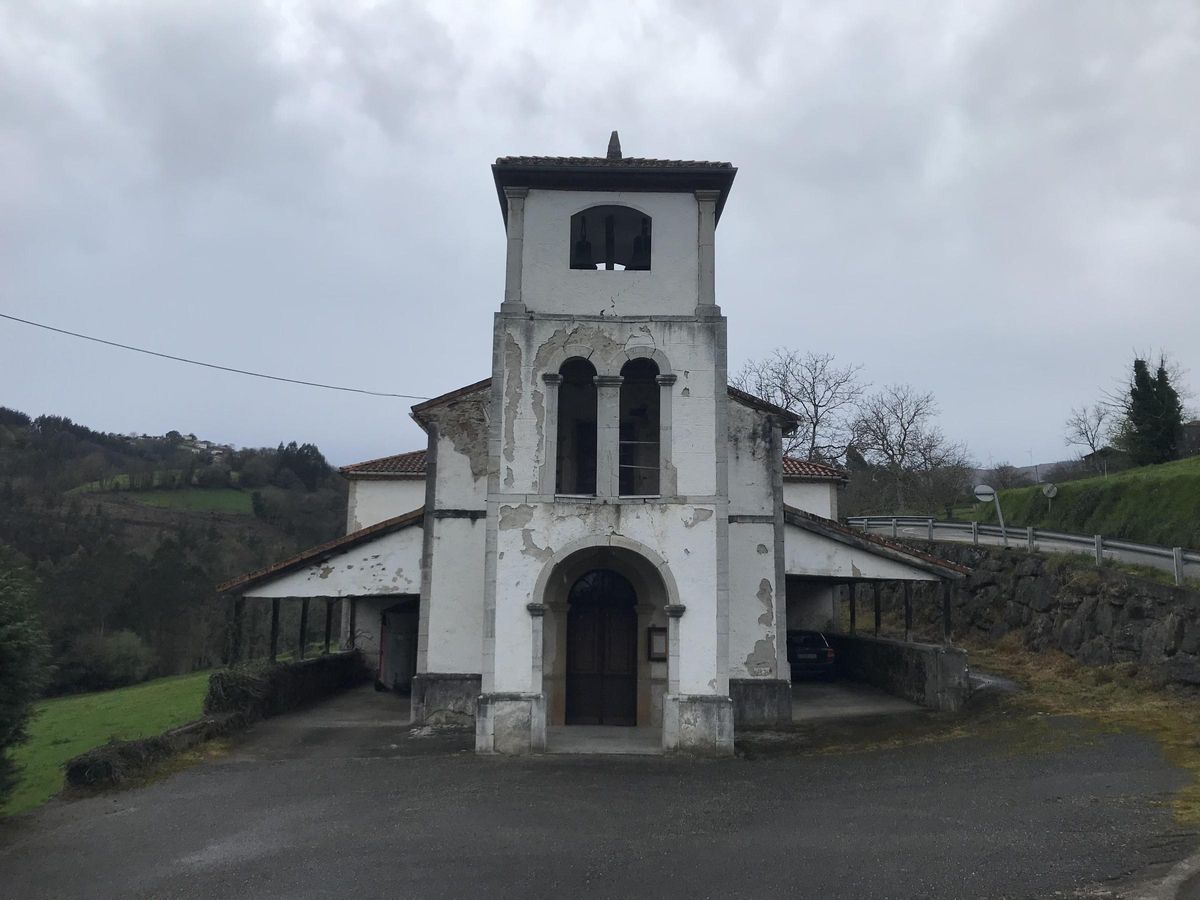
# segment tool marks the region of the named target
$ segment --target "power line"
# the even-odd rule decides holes
[[[109,346],[128,350],[178,362],[264,379],[319,388],[375,396],[419,400],[426,400],[431,398],[405,394],[374,391],[364,389],[332,385],[250,371],[181,357],[104,339],[59,328],[6,314],[0,312],[0,318],[43,329],[57,333]]]

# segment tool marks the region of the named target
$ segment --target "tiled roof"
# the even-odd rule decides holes
[[[791,506],[784,505],[785,522],[848,545],[857,546],[870,552],[893,559],[946,578],[960,578],[972,573],[969,568],[892,540],[854,530],[833,520],[818,516]]]
[[[345,550],[374,539],[385,534],[423,522],[424,512],[423,508],[391,518],[306,550],[294,556],[259,570],[227,581],[217,586],[218,593],[241,593],[258,584]]]
[[[366,476],[424,475],[426,471],[426,450],[419,450],[380,458],[341,467],[339,470],[342,475],[350,478]]]
[[[848,481],[848,475],[844,470],[822,463],[785,456],[782,461],[784,478],[790,478],[812,480],[829,480]]]
[[[496,159],[497,166],[595,167],[614,168],[728,169],[733,169],[733,165],[727,161],[672,160],[632,157],[624,157],[612,159],[604,157],[511,156]]]

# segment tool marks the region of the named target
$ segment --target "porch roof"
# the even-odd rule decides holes
[[[864,552],[943,579],[960,579],[971,573],[969,568],[942,558],[884,538],[855,531],[833,520],[821,517],[785,504],[784,511],[785,523],[822,538],[860,550]],[[878,580],[867,576],[855,576],[848,580]],[[787,572],[790,575],[804,573]]]
[[[424,508],[419,508],[408,513],[388,519],[338,538],[308,549],[296,555],[259,570],[232,579],[217,586],[218,593],[242,593],[258,585],[325,559],[385,535],[423,522]]]

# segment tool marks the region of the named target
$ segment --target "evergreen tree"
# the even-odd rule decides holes
[[[1164,358],[1160,360],[1156,373],[1151,374],[1146,359],[1134,359],[1133,374],[1127,405],[1127,419],[1124,430],[1124,443],[1135,465],[1147,465],[1165,462],[1174,459],[1182,432],[1182,405],[1175,388],[1171,385]]]
[[[33,702],[39,694],[45,679],[44,662],[46,651],[43,633],[34,611],[34,581],[16,553],[0,544],[0,802],[9,794],[16,781],[17,771],[8,751],[25,738],[25,728],[31,714]]]

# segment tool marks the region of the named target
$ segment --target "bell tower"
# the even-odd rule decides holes
[[[732,715],[728,692],[728,523],[726,326],[715,296],[715,231],[737,171],[730,163],[626,157],[614,130],[604,157],[500,157],[492,168],[507,235],[506,288],[494,324],[483,626],[483,690],[476,719],[478,749],[487,752],[530,752],[544,748],[546,729],[603,716],[605,702],[636,710],[636,725],[661,729],[663,746],[732,752]],[[601,686],[593,689],[578,669],[584,654],[568,622],[579,620],[568,597],[601,596],[572,587],[585,576],[597,584],[627,583],[636,596],[636,648],[586,674]],[[669,652],[660,660],[647,648],[656,629],[669,633]]]

